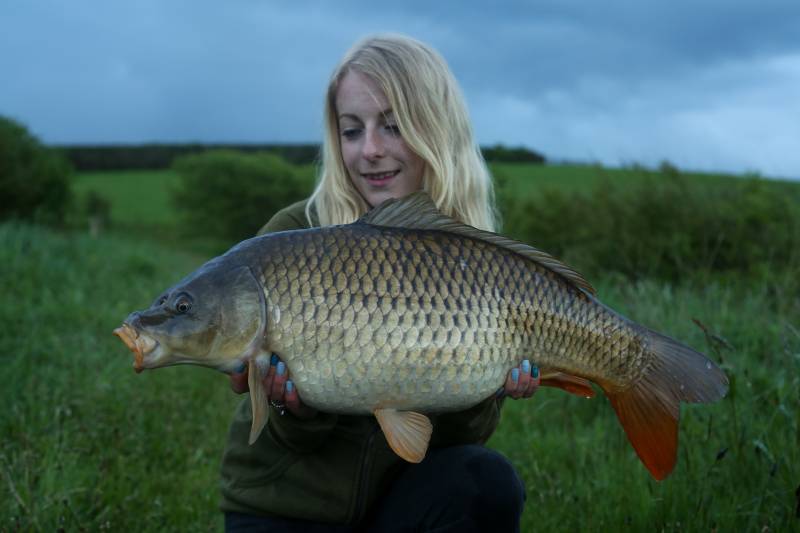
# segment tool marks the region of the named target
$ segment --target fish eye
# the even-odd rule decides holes
[[[186,294],[180,294],[176,299],[174,306],[175,312],[182,314],[187,312],[191,309],[192,305],[192,301],[190,297]]]

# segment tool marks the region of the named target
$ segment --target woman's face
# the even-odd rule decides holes
[[[387,98],[378,84],[364,74],[351,70],[341,79],[336,96],[336,102],[342,159],[353,184],[369,205],[373,207],[390,198],[400,198],[421,189],[425,162],[407,146],[402,137]]]

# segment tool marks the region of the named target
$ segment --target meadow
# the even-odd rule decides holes
[[[229,390],[226,376],[204,369],[183,366],[134,375],[129,351],[110,333],[130,311],[147,306],[157,293],[208,259],[201,249],[184,243],[167,194],[177,177],[169,171],[78,175],[73,184],[78,195],[94,190],[112,201],[110,228],[96,238],[81,230],[62,231],[13,223],[0,224],[0,292],[0,375],[2,379],[0,421],[0,530],[221,530],[223,520],[218,510],[218,468],[232,411],[240,399]],[[488,444],[511,459],[526,483],[528,496],[522,530],[751,531],[800,530],[800,285],[796,271],[776,269],[755,277],[706,275],[675,282],[644,278],[633,281],[610,271],[591,277],[601,299],[626,316],[688,343],[719,362],[732,381],[728,397],[714,405],[683,405],[678,463],[671,477],[655,482],[636,458],[606,398],[580,399],[556,390],[542,390],[530,401],[507,401],[500,426]],[[637,173],[584,167],[542,167],[511,165],[493,169],[518,195],[535,195],[545,182],[579,190],[604,179],[635,181]],[[700,177],[703,181],[733,177]]]

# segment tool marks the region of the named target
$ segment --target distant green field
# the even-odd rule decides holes
[[[500,186],[506,185],[518,195],[536,194],[543,189],[556,188],[570,192],[582,192],[606,180],[612,180],[618,183],[633,184],[658,175],[656,171],[642,168],[610,168],[597,165],[576,165],[572,164],[554,165],[542,165],[511,163],[492,163],[489,168]],[[741,177],[726,174],[696,173],[688,172],[682,175],[695,184],[718,185],[735,185],[742,181]],[[775,182],[780,186],[780,182]]]
[[[153,171],[123,171],[82,173],[77,175],[73,183],[73,191],[82,199],[89,191],[93,191],[111,203],[111,218],[114,223],[158,225],[170,225],[175,222],[174,209],[170,203],[169,190],[177,185],[178,176],[170,170],[157,170]]]
[[[188,235],[180,211],[172,202],[172,192],[180,183],[180,176],[172,170],[147,170],[143,171],[123,171],[89,172],[78,173],[73,179],[72,188],[79,206],[84,206],[90,191],[108,201],[110,205],[110,226],[105,230],[131,237],[136,237],[159,242],[176,248],[198,252],[208,255],[214,251],[224,250],[229,243],[210,243]],[[311,174],[314,170],[311,165],[300,167],[300,172]],[[267,223],[267,219],[260,222]]]
[[[173,531],[220,530],[223,521],[217,509],[219,463],[233,409],[239,399],[229,391],[226,377],[209,370],[182,366],[134,375],[129,351],[110,333],[129,312],[147,305],[164,288],[197,266],[204,258],[156,243],[124,235],[91,236],[3,223],[0,227],[0,379],[5,384],[0,390],[0,503],[1,529],[29,531]],[[541,390],[532,400],[507,402],[498,431],[488,444],[508,456],[525,481],[528,496],[522,531],[796,531],[795,491],[800,483],[800,314],[796,281],[787,274],[753,285],[717,280],[698,286],[626,281],[614,275],[593,280],[602,299],[628,316],[674,336],[720,360],[732,383],[728,398],[712,406],[683,406],[678,467],[666,481],[654,482],[631,449],[605,397],[583,400],[555,390]],[[691,319],[699,319],[723,340],[708,340]]]
[[[150,227],[155,226],[172,227],[178,222],[176,208],[171,202],[170,191],[179,185],[179,177],[173,170],[151,170],[147,171],[78,172],[73,181],[73,190],[79,199],[83,199],[92,190],[111,203],[111,223],[127,227]],[[310,166],[301,167],[301,172],[312,173],[314,169]]]
[[[178,185],[179,177],[172,170],[85,172],[77,175],[73,183],[73,189],[79,197],[83,197],[91,190],[110,201],[112,207],[111,216],[113,223],[128,226],[143,226],[159,225],[170,226],[175,223],[175,208],[170,202],[170,190]],[[621,179],[636,179],[637,175],[632,171],[601,169],[590,166],[545,166],[529,164],[493,164],[490,169],[501,179],[507,179],[509,185],[522,194],[535,194],[537,188],[553,186],[573,190],[583,189],[596,181],[610,176]],[[304,172],[313,173],[313,167],[304,167]]]
[[[73,190],[82,199],[89,191],[93,191],[110,201],[112,222],[126,226],[151,226],[155,225],[170,226],[176,222],[176,211],[170,200],[170,190],[177,186],[179,178],[172,170],[143,171],[84,172],[77,175],[73,183]],[[506,187],[516,196],[534,195],[547,188],[556,188],[567,191],[585,191],[605,179],[623,183],[640,181],[652,174],[640,169],[617,169],[588,165],[545,165],[505,163],[494,163],[490,168],[500,188]],[[696,183],[718,184],[722,181],[734,186],[742,180],[734,176],[711,174],[689,173],[685,176]],[[310,175],[314,172],[313,166],[304,166],[301,171]],[[776,182],[776,186],[792,186]]]

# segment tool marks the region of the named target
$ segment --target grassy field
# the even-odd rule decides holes
[[[110,333],[130,311],[147,306],[156,293],[199,265],[206,257],[149,237],[137,221],[169,206],[162,194],[172,176],[135,175],[136,186],[127,185],[132,175],[79,175],[77,190],[94,189],[137,205],[112,209],[112,221],[124,229],[92,238],[80,232],[61,233],[31,226],[0,224],[0,290],[4,296],[0,311],[0,402],[0,476],[0,530],[220,530],[222,523],[217,507],[219,462],[236,396],[229,391],[226,377],[205,369],[181,367],[134,375],[129,352]],[[631,284],[615,274],[593,279],[602,300],[627,316],[684,341],[719,360],[732,382],[728,397],[714,406],[683,406],[679,463],[666,481],[654,482],[635,455],[604,396],[585,401],[554,390],[541,390],[532,401],[507,402],[500,428],[489,444],[511,458],[529,490],[523,530],[760,531],[800,530],[797,512],[800,468],[800,285],[792,273],[775,274],[768,282],[718,281],[672,285],[646,280]],[[709,336],[692,322],[693,318],[708,326]]]
[[[613,180],[618,183],[635,183],[656,174],[656,170],[649,170],[641,167],[619,168],[610,168],[594,165],[565,164],[561,165],[536,165],[521,163],[491,163],[490,168],[493,175],[501,184],[508,184],[515,194],[524,196],[537,194],[544,189],[552,187],[568,191],[585,191],[602,180]],[[722,180],[727,184],[734,184],[741,179],[735,176],[703,173],[685,173],[686,178],[695,183],[718,183]]]
[[[90,191],[94,191],[109,201],[112,207],[111,216],[113,224],[129,226],[136,223],[169,226],[175,222],[174,209],[169,200],[169,191],[177,185],[178,175],[171,170],[153,171],[131,171],[85,172],[77,175],[72,188],[80,199]],[[505,163],[491,165],[492,173],[520,195],[535,194],[544,187],[556,187],[568,190],[584,190],[599,180],[611,177],[617,180],[631,181],[641,179],[641,172],[636,170],[615,169],[611,170],[589,165],[574,165],[546,166],[526,164]],[[303,172],[313,174],[313,166],[305,166]],[[696,175],[700,180],[706,175]]]
[[[123,230],[126,234],[144,238],[152,238],[156,226],[161,240],[172,239],[176,232],[176,209],[170,202],[170,190],[176,187],[179,178],[173,170],[135,171],[91,172],[78,173],[73,182],[73,190],[81,202],[91,190],[111,202],[111,226]],[[498,192],[517,198],[536,195],[545,190],[555,188],[566,191],[586,191],[606,180],[612,180],[616,183],[636,183],[652,177],[654,173],[638,168],[611,169],[592,165],[538,165],[514,163],[493,163],[490,168],[498,183]],[[727,186],[739,186],[743,182],[735,176],[694,173],[688,173],[684,176],[695,185],[709,184],[718,185],[722,182]],[[797,184],[775,181],[772,186],[780,188],[790,188],[796,191]],[[300,168],[303,174],[312,176],[316,170],[311,164]],[[265,221],[271,215],[265,212]]]
[[[160,170],[156,171],[137,171],[93,172],[80,174],[74,182],[73,190],[81,198],[90,191],[95,192],[111,203],[111,219],[115,224],[136,222],[164,226],[172,225],[175,220],[174,209],[170,202],[170,189],[176,187],[178,176],[170,170]]]
[[[129,171],[85,172],[77,174],[73,181],[73,190],[79,202],[83,202],[90,192],[94,192],[108,201],[111,206],[110,220],[112,229],[121,230],[125,235],[146,239],[154,238],[162,242],[172,240],[179,236],[177,211],[170,199],[170,192],[178,185],[179,177],[173,170],[158,170],[156,171]],[[314,172],[312,166],[299,167],[303,173],[310,174]],[[271,214],[266,212],[264,216],[266,222]],[[158,230],[154,236],[154,228]]]
[[[200,258],[137,241],[53,233],[37,228],[4,225],[0,227],[0,255],[4,266],[0,283],[5,303],[0,307],[2,376],[0,431],[4,435],[0,451],[3,485],[0,491],[0,528],[51,531],[57,529],[159,530],[218,529],[221,523],[216,510],[217,464],[234,400],[223,376],[197,369],[133,375],[130,358],[110,331],[132,310],[148,305],[156,286],[165,286],[198,265]]]

